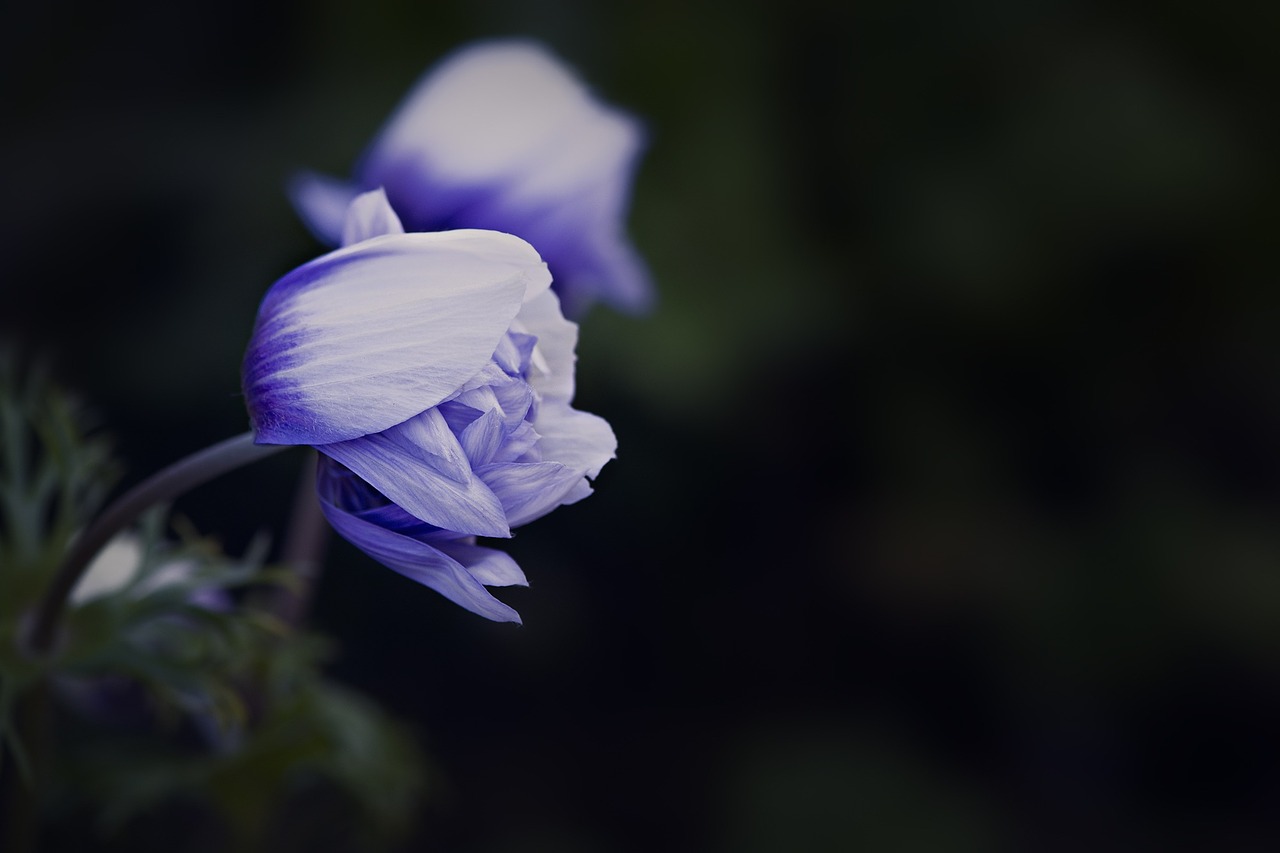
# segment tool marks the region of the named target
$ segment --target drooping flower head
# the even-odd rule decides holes
[[[519,40],[484,42],[456,51],[423,77],[363,155],[350,183],[304,173],[291,186],[293,202],[314,233],[331,244],[338,243],[347,205],[357,193],[382,187],[409,232],[477,228],[513,233],[531,243],[548,263],[566,315],[577,318],[597,299],[636,313],[650,306],[654,291],[646,268],[625,235],[624,222],[632,178],[644,141],[637,120],[599,102],[576,76],[539,44]]]
[[[515,611],[492,597],[484,587],[527,583],[515,561],[504,552],[476,544],[476,536],[507,537],[513,528],[590,494],[589,482],[613,456],[616,443],[607,421],[571,407],[577,326],[563,317],[545,264],[528,243],[509,234],[474,230],[405,234],[384,193],[375,190],[354,199],[344,225],[345,246],[283,276],[264,297],[244,362],[243,385],[257,443],[313,445],[320,451],[317,491],[326,517],[341,535],[387,566],[434,589],[466,608],[497,621],[520,621]]]

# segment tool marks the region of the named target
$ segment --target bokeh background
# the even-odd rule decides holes
[[[275,278],[321,251],[290,210],[282,186],[298,167],[343,175],[420,72],[452,48],[481,37],[521,35],[542,39],[606,98],[647,121],[651,143],[635,183],[631,233],[659,282],[658,310],[642,319],[598,307],[582,321],[578,405],[613,422],[621,447],[590,499],[523,528],[509,544],[533,585],[499,594],[523,613],[524,627],[491,624],[402,579],[335,538],[310,620],[339,644],[330,671],[411,726],[430,761],[432,781],[409,851],[1049,851],[1280,850],[1280,312],[1275,239],[1279,6],[1265,2],[1008,2],[585,3],[248,2],[189,5],[138,2],[7,4],[0,13],[2,333],[46,353],[99,412],[129,468],[122,486],[193,450],[246,429],[237,371],[260,296]],[[260,530],[283,532],[302,455],[285,454],[187,495],[178,508],[234,552]],[[179,849],[172,829],[139,831],[128,849]]]

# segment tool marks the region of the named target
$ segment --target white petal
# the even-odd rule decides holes
[[[573,409],[566,405],[547,405],[540,409],[534,426],[541,437],[538,445],[544,460],[558,462],[594,478],[608,461],[615,457],[617,442],[611,427],[604,419],[589,413]]]
[[[526,41],[494,41],[468,47],[450,56],[425,75],[394,115],[367,158],[371,162],[417,161],[427,170],[461,183],[489,183],[523,171],[531,161],[540,161],[572,142],[573,136],[565,136],[565,128],[575,129],[602,111],[583,84],[543,47]]]
[[[378,237],[332,252],[291,272],[275,284],[264,298],[243,367],[243,387],[259,444],[325,444],[385,430],[447,399],[487,364],[527,293],[546,289],[550,280],[544,264],[529,244],[511,235],[466,229],[452,232],[400,234]]]
[[[571,209],[582,223],[590,217],[612,223],[621,222],[627,201],[630,187],[628,166],[639,153],[644,137],[638,122],[626,115],[591,104],[584,100],[573,114],[565,116],[558,130],[557,144],[540,149],[536,169],[525,169],[519,180],[506,186],[504,195],[509,205],[523,206],[571,193],[575,196]]]
[[[550,290],[524,302],[516,319],[515,328],[536,336],[538,340],[528,382],[542,397],[544,401],[569,403],[574,393],[575,350],[578,337],[578,325],[563,316],[557,296]]]
[[[379,236],[404,233],[404,229],[399,218],[388,201],[384,190],[380,188],[356,196],[351,202],[346,212],[342,234],[342,245],[346,246]]]
[[[143,559],[143,550],[139,537],[130,533],[122,533],[111,539],[92,561],[78,581],[70,594],[70,600],[76,605],[122,590],[135,579]]]

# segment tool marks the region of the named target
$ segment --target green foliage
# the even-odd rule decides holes
[[[412,817],[428,785],[421,754],[408,729],[360,695],[321,676],[326,644],[316,636],[292,633],[281,637],[255,662],[261,666],[242,686],[241,694],[252,715],[241,728],[221,731],[206,725],[195,743],[181,737],[101,740],[75,751],[58,776],[73,786],[61,793],[66,801],[92,804],[97,835],[126,842],[151,821],[166,821],[178,806],[196,804],[233,850],[304,851],[320,839],[326,849],[378,850],[400,841],[412,826]]]
[[[105,547],[73,590],[53,653],[36,657],[25,648],[24,631],[75,535],[91,522],[116,481],[119,469],[106,438],[94,431],[84,409],[38,369],[24,369],[9,355],[0,355],[0,755],[14,759],[0,769],[11,802],[0,804],[0,817],[35,822],[129,846],[129,835],[160,820],[186,830],[179,810],[194,807],[233,849],[306,849],[306,838],[341,839],[353,849],[372,850],[404,836],[426,785],[422,757],[408,731],[365,698],[324,678],[328,644],[323,638],[300,633],[274,615],[278,595],[298,582],[294,573],[267,563],[268,542],[260,537],[237,559],[164,506],[154,507]]]
[[[140,527],[140,561],[135,572],[118,587],[73,607],[67,615],[67,642],[59,657],[57,673],[64,678],[87,679],[109,675],[131,678],[147,690],[162,717],[171,717],[185,713],[207,714],[221,730],[243,725],[247,716],[236,687],[250,675],[262,648],[282,635],[286,629],[265,611],[237,605],[236,596],[275,581],[281,573],[263,568],[266,542],[259,542],[246,557],[235,561],[222,554],[212,542],[192,538],[177,545],[164,540],[163,507],[145,516]]]
[[[61,558],[71,537],[90,519],[116,481],[119,470],[106,437],[92,431],[92,420],[85,406],[55,385],[41,364],[24,365],[10,352],[0,352],[0,624],[7,628],[22,610],[40,591]]]
[[[29,689],[39,675],[39,667],[22,652],[19,642],[26,625],[23,621],[47,585],[74,534],[88,522],[117,479],[119,469],[112,457],[108,438],[93,431],[91,415],[81,403],[54,383],[43,363],[26,364],[8,349],[0,352],[0,759],[10,752],[25,769],[25,754],[16,736],[14,718],[19,696]]]

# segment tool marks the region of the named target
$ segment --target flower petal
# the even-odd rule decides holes
[[[497,454],[502,447],[507,434],[501,412],[495,408],[487,411],[467,425],[458,435],[459,442],[470,462],[476,465],[488,464]]]
[[[528,381],[545,401],[569,403],[574,393],[574,372],[576,360],[575,350],[578,338],[578,325],[566,319],[561,311],[559,298],[549,290],[522,304],[514,327],[526,331],[537,338]]]
[[[259,444],[326,444],[385,430],[445,400],[487,363],[526,295],[546,289],[550,277],[531,245],[509,234],[473,231],[387,235],[329,253],[279,279],[264,298],[243,365],[243,387]]]
[[[617,440],[608,422],[598,416],[561,404],[542,406],[533,425],[541,437],[538,446],[545,460],[558,462],[593,479],[608,461],[616,457]]]
[[[620,309],[636,315],[646,314],[653,310],[657,300],[656,290],[650,269],[634,246],[622,233],[620,226],[614,235],[603,235],[592,248],[589,261],[581,273],[569,268],[565,273],[574,277],[574,284],[562,289],[563,302],[562,307],[567,317],[581,317],[592,298],[605,300]]]
[[[345,466],[411,515],[437,527],[466,534],[502,537],[511,536],[501,501],[474,472],[463,449],[437,409],[431,410],[383,432],[347,441],[316,446],[319,451]]]
[[[384,190],[380,188],[359,194],[350,204],[345,215],[342,236],[342,245],[346,246],[379,236],[404,233],[404,229],[399,218],[389,204]]]
[[[497,600],[485,588],[483,578],[512,578],[510,568],[501,566],[487,555],[475,555],[451,542],[445,546],[458,553],[475,557],[476,574],[472,573],[464,563],[425,542],[407,537],[362,520],[322,500],[321,507],[327,519],[338,533],[377,561],[401,574],[434,590],[464,608],[494,621],[521,622],[519,615],[515,610]]]
[[[477,472],[501,501],[510,525],[515,527],[541,517],[564,503],[567,495],[575,492],[583,477],[581,473],[554,462],[502,463],[483,467]]]
[[[94,599],[119,592],[133,583],[146,556],[142,543],[138,536],[129,533],[115,535],[99,552],[85,570],[70,593],[70,601],[76,606]]]
[[[455,52],[429,71],[406,98],[361,159],[355,181],[366,190],[383,185],[409,231],[429,231],[460,227],[484,227],[519,235],[537,247],[551,267],[569,316],[579,316],[594,299],[604,299],[627,311],[648,311],[654,298],[650,275],[625,235],[624,223],[633,175],[647,138],[641,123],[629,114],[601,103],[576,75],[541,45],[521,40],[483,42]]]
[[[323,243],[330,245],[339,245],[343,232],[348,207],[358,191],[353,183],[303,170],[288,182],[287,193],[293,205],[310,231]]]
[[[487,586],[528,586],[528,582],[523,572],[513,558],[505,552],[477,545],[473,542],[462,540],[433,540],[432,545],[453,558],[465,567],[471,576]]]
[[[528,40],[488,41],[459,50],[432,68],[406,97],[362,163],[362,181],[380,183],[376,172],[387,165],[409,158],[457,183],[490,183],[525,173],[532,163],[540,163],[572,138],[563,132],[583,125],[584,117],[608,112],[594,103],[586,87],[544,48]]]

